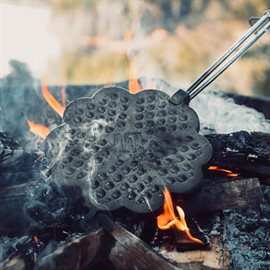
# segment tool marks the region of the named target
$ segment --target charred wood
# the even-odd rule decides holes
[[[34,153],[27,153],[20,145],[17,141],[5,133],[0,132],[0,188],[7,187],[30,181],[34,176],[39,175],[42,166],[40,161],[38,159],[38,154],[33,152]]]
[[[91,209],[84,204],[84,199],[81,192],[81,189],[77,187],[59,187],[50,182],[42,181],[32,181],[32,182],[0,189],[0,203],[2,207],[0,209],[0,216],[2,220],[0,224],[0,232],[2,235],[15,236],[20,236],[30,231],[54,227],[54,228],[76,226],[76,222],[73,221],[77,215],[91,216],[90,210],[95,213],[94,209]]]
[[[217,238],[211,241],[211,250],[197,250],[185,252],[169,251],[171,252],[162,251],[162,253],[166,258],[171,260],[179,266],[179,269],[186,270],[201,270],[220,269],[224,270],[230,269],[230,260],[229,255],[227,251],[224,247],[223,241]]]
[[[235,208],[255,208],[259,206],[260,202],[260,184],[258,179],[254,178],[245,179],[239,178],[226,178],[214,181],[212,180],[204,180],[201,190],[197,193],[183,200],[179,200],[179,205],[183,207],[187,215],[199,214],[212,211]],[[19,214],[20,226],[16,226],[21,233],[28,226],[31,221],[25,212],[25,205],[31,197],[31,189],[37,185],[37,181],[25,184],[5,188],[0,190],[0,204],[7,207],[1,207],[0,216],[5,218],[0,227],[1,233],[5,235],[14,231],[14,226],[11,227],[10,224],[18,224],[18,216]],[[75,203],[68,203],[66,207],[66,213],[81,212],[84,207],[80,192],[76,193],[74,191],[71,199],[68,195],[62,194],[64,200],[71,200]],[[39,203],[34,209],[35,214],[40,212],[40,218],[46,220],[42,222],[44,226],[51,226],[62,220],[57,220],[53,219],[48,207],[43,203]],[[14,211],[15,215],[11,215]]]
[[[185,211],[187,215],[196,215],[212,211],[222,210],[226,209],[249,208],[258,208],[260,204],[261,198],[261,193],[259,180],[256,178],[243,179],[239,178],[227,178],[225,179],[221,179],[214,181],[209,180],[205,180],[201,190],[199,193],[183,201],[181,200],[177,202]]]
[[[227,134],[215,134],[205,135],[212,145],[214,152],[214,154],[222,152],[224,153],[229,152],[233,152],[242,153],[248,155],[253,155],[270,161],[270,134],[266,133],[258,132],[253,132],[249,133],[245,131],[238,132]]]
[[[6,134],[1,132],[0,133],[0,164],[1,168],[5,168],[10,167],[16,165],[21,161],[20,159],[23,154],[23,151],[18,142]]]
[[[28,190],[29,191],[35,186],[36,182],[30,182],[32,183],[27,183],[8,187],[0,189],[0,206],[1,204],[0,213],[1,222],[0,225],[0,231],[1,235],[16,236],[24,234],[26,230],[30,226],[31,222],[29,218],[25,215],[24,206],[27,202],[30,197]]]
[[[244,131],[228,134],[215,134],[205,135],[210,142],[213,148],[213,154],[211,159],[208,164],[220,166],[227,169],[235,170],[242,173],[252,176],[265,178],[270,177],[270,134],[264,133],[254,132],[250,133]]]
[[[59,247],[55,250],[46,254],[46,250],[39,256],[35,265],[34,269],[39,270],[48,269],[56,270],[66,269],[64,270],[94,269],[98,269],[94,267],[99,261],[104,260],[104,255],[106,251],[110,241],[108,235],[101,229],[97,231],[89,234],[89,235],[78,238],[63,245]]]
[[[228,269],[229,259],[223,239],[223,233],[216,235],[211,241],[211,249],[207,250],[193,251],[185,252],[167,251],[159,249],[158,253],[141,240],[118,224],[114,223],[110,218],[101,213],[98,218],[102,227],[104,228],[66,243],[56,249],[52,252],[45,250],[37,259],[34,269],[38,270],[49,269],[68,269],[66,270],[92,269],[160,269],[164,270],[169,269],[195,269]],[[215,226],[214,230],[218,230]]]
[[[160,249],[158,254],[142,241],[119,225],[115,223],[106,216],[102,215],[102,217],[100,216],[101,223],[106,231],[115,239],[115,243],[110,252],[109,257],[116,269],[168,269],[181,269],[185,270],[210,269],[229,269],[229,257],[223,242],[223,233],[219,237],[215,237],[211,244],[213,245],[210,250],[182,252],[171,251],[167,252],[164,250]],[[170,260],[168,262],[164,257]]]
[[[115,223],[109,218],[103,214],[99,214],[99,219],[101,224],[108,234],[112,236],[115,240],[115,244],[110,253],[109,256],[110,259],[117,269],[140,269],[145,270],[153,268],[159,270],[167,270],[178,269],[159,255],[149,246],[141,240],[121,226]]]
[[[26,268],[26,266],[24,260],[19,256],[15,256],[11,258],[5,260],[2,264],[0,262],[0,266],[2,270],[25,270]]]

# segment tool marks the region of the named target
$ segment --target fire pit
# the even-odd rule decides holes
[[[267,242],[269,234],[269,208],[270,125],[267,119],[256,111],[236,104],[240,96],[235,96],[234,102],[228,100],[226,94],[207,92],[202,94],[200,106],[189,102],[253,44],[261,36],[270,29],[258,30],[270,19],[267,12],[238,43],[216,62],[185,92],[174,88],[159,80],[151,80],[154,90],[144,90],[132,96],[128,91],[128,81],[122,82],[109,87],[105,85],[67,86],[64,92],[60,87],[40,87],[44,98],[39,115],[36,115],[36,105],[39,101],[39,97],[32,87],[26,86],[23,91],[29,91],[32,100],[37,100],[27,112],[27,119],[11,126],[10,133],[0,132],[0,191],[1,211],[0,240],[3,260],[1,267],[6,269],[149,269],[153,266],[157,269],[228,269],[233,265],[236,269],[248,259],[251,266],[268,268],[270,247]],[[259,132],[240,131],[227,134],[215,132],[219,125],[205,126],[202,118],[200,135],[198,118],[195,112],[206,106],[203,102],[205,95],[209,100],[217,98],[226,105],[232,104],[238,108],[243,108],[255,116],[254,123],[261,119]],[[258,34],[209,79],[204,80],[254,32]],[[5,101],[14,99],[13,92],[7,93],[8,85],[3,83],[0,98],[5,90],[5,99],[0,99],[0,105],[4,113],[8,110]],[[237,247],[239,243],[248,247],[247,255]],[[135,83],[142,88],[146,79],[140,79]],[[8,131],[9,125],[4,121],[0,124]],[[260,100],[253,98],[256,107],[260,107]],[[18,117],[25,116],[23,111],[17,110]],[[160,90],[160,84],[167,86],[165,92]],[[270,104],[266,98],[263,103]],[[66,106],[66,100],[72,101]]]
[[[4,263],[7,270],[8,265],[24,265],[24,269],[36,261],[36,256],[40,253],[36,268],[58,268],[76,264],[78,269],[91,264],[94,268],[103,265],[110,265],[122,269],[136,262],[141,268],[156,264],[170,269],[171,265],[141,242],[139,252],[134,246],[139,241],[136,235],[160,252],[171,261],[177,262],[177,266],[194,265],[195,269],[204,265],[218,269],[226,268],[233,261],[237,265],[236,255],[229,255],[229,249],[232,242],[239,241],[234,238],[236,233],[240,234],[244,233],[237,222],[244,217],[245,226],[249,226],[250,215],[258,210],[240,214],[242,212],[227,212],[225,216],[220,212],[224,209],[243,208],[257,208],[261,202],[260,195],[260,183],[257,177],[266,184],[269,176],[269,135],[265,133],[256,133],[240,132],[226,135],[212,133],[206,136],[213,148],[213,154],[212,158],[203,169],[204,178],[203,185],[198,193],[187,196],[173,196],[173,208],[179,205],[185,213],[186,221],[180,209],[181,218],[170,210],[170,198],[167,199],[163,209],[157,211],[152,214],[137,214],[129,211],[119,210],[112,212],[110,218],[98,216],[95,208],[85,204],[83,193],[80,188],[73,186],[60,186],[39,174],[40,170],[44,169],[45,162],[37,151],[25,152],[25,146],[21,146],[8,136],[2,134],[1,141],[3,146],[1,157],[1,179],[6,179],[5,185],[2,189],[0,196],[3,207],[1,215],[5,217],[1,225],[2,235],[10,236],[1,239],[7,244],[12,242],[15,249],[10,247],[5,251],[11,260]],[[263,188],[263,201],[260,224],[254,225],[254,229],[263,231],[264,226],[268,225],[267,210],[268,189]],[[190,233],[195,242],[177,231],[163,230],[173,226],[181,220],[182,231]],[[44,250],[47,245],[53,239],[57,242],[66,242],[58,248],[50,245]],[[73,86],[69,86],[66,91],[67,98],[72,96]],[[156,218],[161,219],[163,215],[164,219],[159,225],[161,229],[156,229]],[[186,250],[182,258],[181,254],[173,251],[176,246],[178,250]],[[59,88],[50,88],[51,93],[57,96]],[[10,172],[15,164],[23,164],[16,171]],[[126,259],[119,261],[119,253],[124,254]],[[223,239],[224,231],[229,227],[229,234]],[[92,250],[86,257],[82,256],[86,250]],[[92,91],[98,87],[87,86],[88,90]],[[264,266],[265,259],[251,259],[258,260]],[[83,88],[76,87],[77,91],[83,92]],[[219,96],[225,103],[227,98]],[[16,229],[9,224],[17,224]],[[165,213],[173,214],[166,218]],[[196,224],[201,224],[199,231]],[[68,262],[62,259],[69,257]],[[213,98],[218,96],[213,92]],[[141,254],[147,254],[146,259]],[[143,260],[138,262],[138,256]],[[31,223],[33,228],[28,230]],[[124,87],[126,82],[120,83]],[[11,178],[14,182],[10,185]],[[57,114],[54,115],[57,122]],[[21,182],[14,180],[19,178]],[[212,93],[207,94],[210,98]],[[129,240],[124,241],[126,236]]]

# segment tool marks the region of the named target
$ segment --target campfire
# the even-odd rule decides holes
[[[229,134],[221,134],[213,133],[205,135],[213,149],[212,159],[203,167],[204,181],[200,189],[184,196],[170,193],[166,188],[161,190],[164,195],[163,206],[147,214],[137,214],[131,211],[120,209],[109,214],[106,210],[99,212],[85,201],[82,190],[77,186],[60,186],[50,177],[46,167],[46,160],[42,152],[34,150],[28,153],[14,140],[3,133],[1,135],[1,142],[3,146],[1,164],[5,169],[1,174],[4,180],[0,195],[4,208],[1,215],[6,216],[1,227],[3,235],[9,235],[16,245],[14,250],[10,249],[4,265],[5,269],[11,265],[22,265],[25,269],[31,265],[35,265],[40,269],[50,268],[57,269],[74,263],[78,264],[79,269],[87,265],[98,267],[102,265],[113,265],[120,269],[127,269],[129,265],[136,265],[142,269],[146,269],[152,265],[165,269],[174,268],[175,262],[180,268],[190,264],[201,265],[218,269],[226,269],[231,261],[226,240],[228,236],[224,238],[225,222],[232,222],[232,216],[238,212],[222,212],[226,209],[258,208],[261,202],[261,184],[267,184],[269,173],[269,133],[250,133],[242,131]],[[42,124],[42,120],[34,122],[29,114],[24,124],[29,130],[24,131],[42,146],[51,128]],[[55,123],[61,113],[55,108],[64,108],[64,102],[51,98],[58,95],[61,101],[61,87],[46,87],[44,84],[41,88],[42,93],[47,93],[45,111],[52,107]],[[71,100],[73,85],[65,88],[67,100]],[[21,175],[27,180],[9,185]],[[10,171],[17,162],[24,164],[14,172]],[[33,227],[24,237],[20,238],[31,223]],[[81,257],[86,250],[92,250],[86,257]],[[60,243],[55,246],[50,246],[51,240]],[[90,91],[95,91],[96,86],[89,86]],[[244,213],[234,222],[246,217]],[[47,170],[46,176],[39,173]],[[8,224],[17,224],[16,229]],[[120,84],[128,86],[128,81]],[[16,211],[21,207],[20,214]],[[206,93],[210,96],[216,93]],[[66,257],[71,258],[65,262]],[[226,102],[225,95],[222,99]],[[254,102],[258,102],[254,97]]]
[[[229,269],[238,258],[237,244],[244,242],[249,249],[258,250],[255,260],[260,268],[269,266],[269,254],[262,250],[268,243],[269,230],[265,230],[270,224],[269,188],[270,182],[270,125],[265,105],[270,106],[269,99],[250,98],[248,107],[243,96],[208,91],[201,93],[204,89],[245,52],[254,43],[269,30],[269,11],[256,22],[249,31],[212,65],[185,91],[177,89],[158,79],[137,78],[133,63],[129,62],[130,80],[102,85],[82,85],[50,86],[42,81],[34,91],[33,86],[25,85],[31,101],[27,110],[20,106],[16,112],[19,120],[11,125],[0,123],[5,128],[0,134],[0,160],[1,242],[0,251],[3,255],[2,269],[210,269]],[[228,132],[220,133],[218,129],[220,124],[215,122],[216,112],[209,110],[207,117],[201,112],[215,99],[224,104],[224,117],[218,120]],[[226,118],[228,106],[246,111],[239,116],[238,131],[230,132],[230,123]],[[0,101],[1,112],[5,113],[10,110],[8,103],[16,107],[20,101],[15,99],[12,91],[6,91],[4,99]],[[253,122],[259,127],[256,133],[246,129],[252,124],[241,121],[246,113],[254,116]],[[124,41],[128,44],[133,31],[126,33]],[[0,92],[8,89],[10,80],[2,86]],[[15,72],[12,77],[15,81],[20,76]],[[92,43],[97,46],[101,40],[95,39]]]

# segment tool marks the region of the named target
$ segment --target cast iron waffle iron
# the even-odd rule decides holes
[[[46,152],[51,164],[51,170],[55,178],[65,184],[81,186],[86,198],[100,210],[113,210],[124,207],[136,212],[147,212],[155,210],[162,206],[163,202],[162,190],[166,186],[172,193],[183,194],[190,193],[199,186],[203,177],[201,167],[210,159],[212,152],[211,146],[207,139],[199,134],[199,120],[197,114],[189,106],[189,101],[206,87],[249,48],[258,39],[269,30],[269,26],[263,28],[269,21],[269,11],[237,42],[196,80],[187,91],[179,90],[171,97],[159,90],[149,89],[133,94],[122,88],[114,87],[104,88],[98,91],[91,97],[77,99],[69,104],[64,113],[63,124],[52,131],[46,139]],[[230,56],[255,32],[255,37],[239,50],[235,55]],[[218,70],[206,81],[204,80],[223,63],[223,67]],[[231,56],[225,64],[223,62]]]

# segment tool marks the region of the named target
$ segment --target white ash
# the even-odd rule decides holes
[[[247,107],[243,105],[236,104],[232,98],[227,98],[221,95],[223,94],[211,91],[207,91],[202,93],[201,93],[191,101],[190,105],[197,113],[199,117],[202,131],[205,128],[212,129],[218,133],[228,133],[235,132],[243,130],[249,132],[253,131],[270,133],[270,121],[266,119],[263,114],[259,112],[252,108]]]

